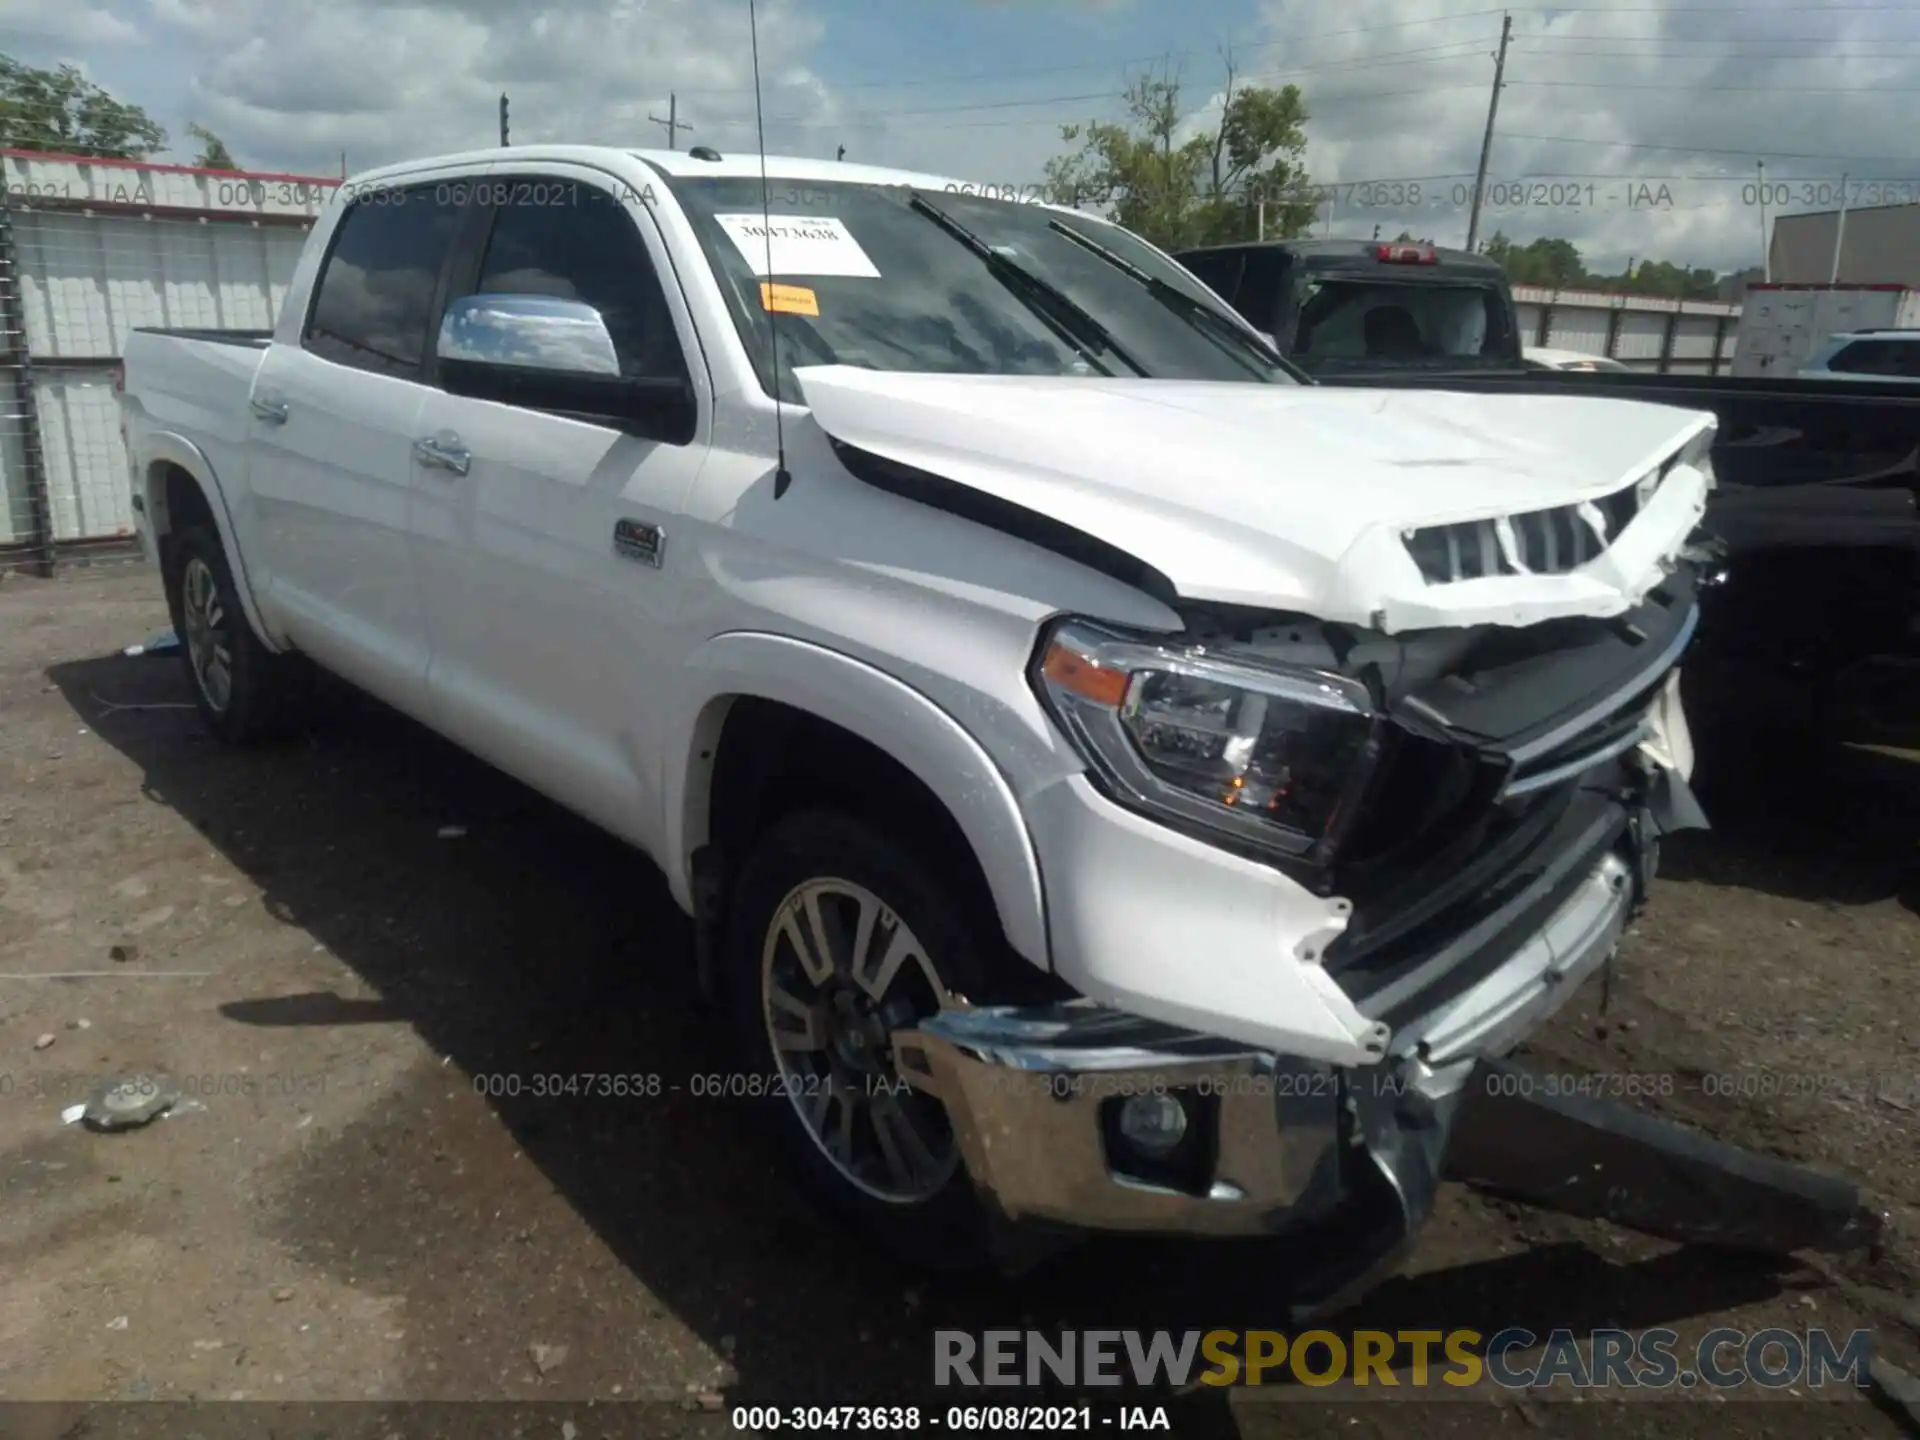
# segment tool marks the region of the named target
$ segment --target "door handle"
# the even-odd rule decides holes
[[[469,473],[472,454],[461,444],[457,435],[443,430],[435,435],[416,439],[413,443],[413,451],[419,463],[425,467],[442,469],[463,476]]]
[[[283,424],[288,419],[289,411],[287,403],[276,396],[266,395],[250,396],[249,404],[253,414],[262,420],[272,424]]]

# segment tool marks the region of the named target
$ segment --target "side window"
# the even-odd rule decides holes
[[[1892,343],[1891,363],[1887,366],[1888,373],[1909,378],[1920,377],[1920,343],[1911,338]]]
[[[454,240],[462,211],[443,186],[421,186],[410,189],[374,190],[354,202],[342,220],[320,274],[303,341],[308,350],[337,363],[403,377],[417,376],[424,356],[440,272]]]
[[[1886,343],[1878,341],[1856,341],[1839,350],[1828,362],[1828,370],[1839,373],[1881,374],[1887,371]]]
[[[686,370],[670,312],[643,239],[630,216],[613,196],[592,186],[548,179],[489,182],[498,207],[474,293],[533,294],[581,301],[596,308],[604,319],[626,378],[682,377]]]

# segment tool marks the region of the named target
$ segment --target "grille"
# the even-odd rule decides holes
[[[1587,504],[1561,506],[1503,517],[1420,528],[1406,536],[1406,546],[1428,584],[1443,584],[1491,576],[1568,573],[1598,556],[1641,511],[1637,482]],[[1502,526],[1510,530],[1511,544],[1502,544]]]
[[[1634,748],[1650,734],[1648,714],[1666,677],[1664,672],[1650,687],[1636,688],[1618,697],[1618,702],[1570,738],[1517,764],[1501,792],[1501,800],[1529,794],[1560,784]]]

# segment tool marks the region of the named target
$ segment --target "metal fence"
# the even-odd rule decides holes
[[[224,172],[93,157],[0,151],[0,460],[0,566],[48,574],[59,564],[134,556],[130,467],[121,437],[115,377],[130,332],[142,326],[271,329],[313,219],[330,198],[338,179]]]

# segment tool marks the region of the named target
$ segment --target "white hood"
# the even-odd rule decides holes
[[[1715,426],[1712,415],[1655,404],[1577,397],[1127,379],[929,375],[825,365],[796,371],[816,423],[838,440],[1049,516],[1115,546],[1162,573],[1183,597],[1284,609],[1391,630],[1478,623],[1525,624],[1566,614],[1609,615],[1631,607],[1657,582],[1701,516],[1712,479],[1705,462],[1677,465],[1649,502],[1597,558],[1569,573],[1504,575],[1430,584],[1407,548],[1403,533],[1417,527],[1496,518],[1600,499],[1640,480]]]

